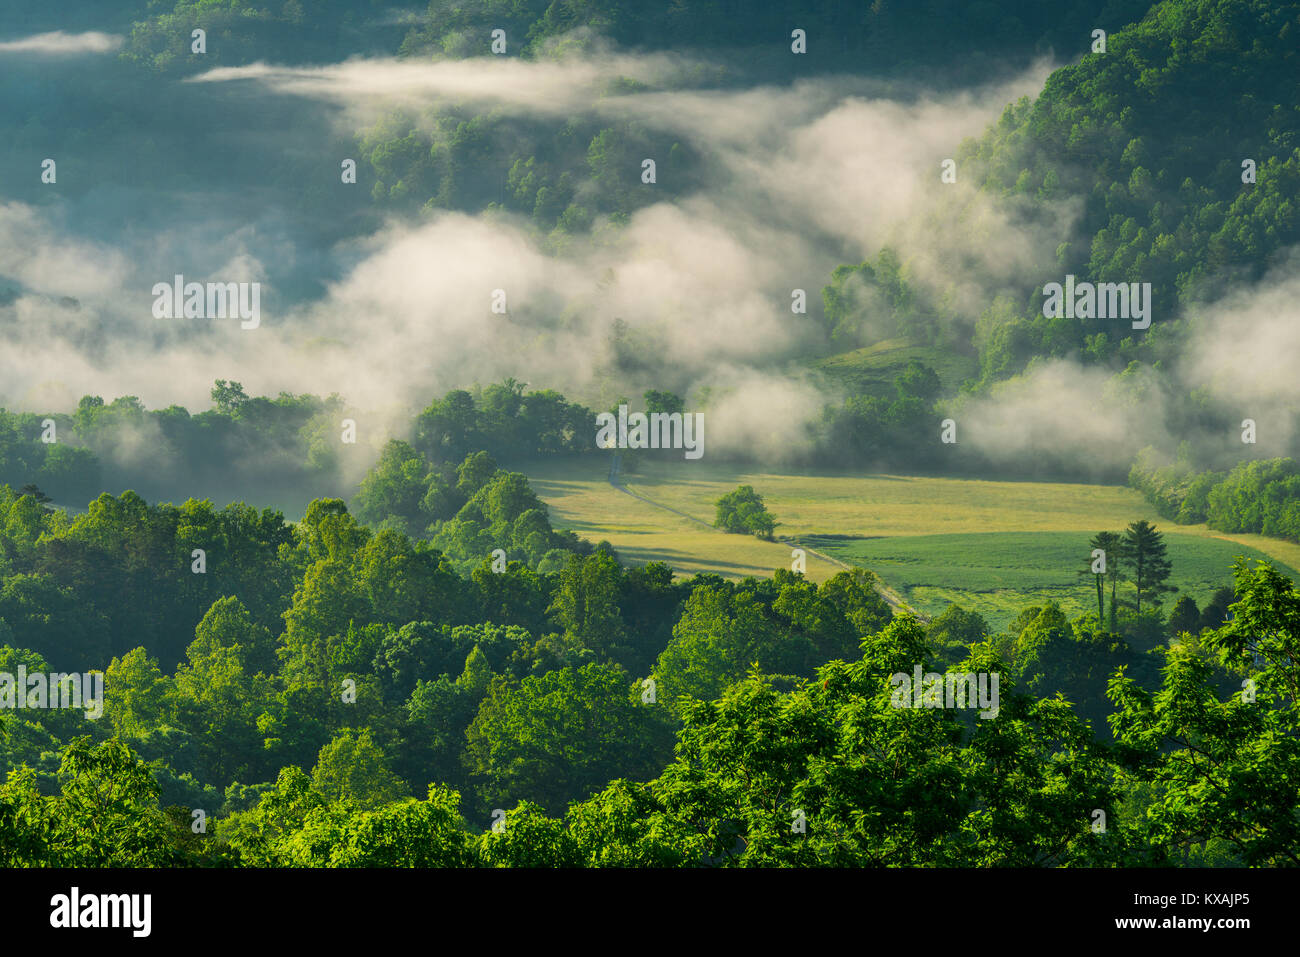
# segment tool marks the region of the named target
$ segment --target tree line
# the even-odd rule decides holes
[[[1204,523],[1215,530],[1258,534],[1300,542],[1300,465],[1290,457],[1241,462],[1228,471],[1198,470],[1184,458],[1159,467],[1153,450],[1145,450],[1130,472],[1129,483],[1143,493],[1161,515],[1180,524]]]

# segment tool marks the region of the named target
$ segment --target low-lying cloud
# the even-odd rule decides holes
[[[0,41],[0,53],[57,56],[110,53],[120,48],[125,40],[119,35],[97,32],[67,33],[63,31],[53,31],[12,40]]]
[[[359,408],[416,410],[447,389],[514,376],[537,388],[555,388],[598,409],[648,388],[670,389],[711,412],[708,445],[781,460],[805,445],[807,426],[838,393],[790,364],[819,339],[815,306],[834,266],[872,257],[889,242],[914,266],[912,281],[949,301],[973,322],[992,296],[1048,265],[1058,238],[1035,233],[977,190],[959,169],[957,185],[941,184],[939,163],[995,119],[1009,99],[1039,89],[1048,67],[1041,64],[1015,81],[953,95],[890,95],[880,81],[839,77],[761,89],[686,88],[692,66],[672,56],[597,55],[535,62],[506,57],[428,62],[356,60],[321,68],[254,66],[213,70],[193,79],[210,86],[241,81],[268,95],[292,95],[355,118],[410,107],[423,123],[438,102],[455,102],[525,116],[616,116],[681,137],[707,157],[703,188],[644,206],[617,228],[599,220],[590,235],[569,237],[558,252],[527,222],[499,212],[478,215],[441,211],[388,218],[374,234],[341,242],[322,269],[279,226],[273,209],[251,224],[224,219],[221,202],[205,202],[211,218],[134,228],[112,244],[79,238],[72,216],[19,203],[0,207],[0,270],[22,286],[0,309],[0,324],[12,344],[0,359],[6,402],[23,408],[65,386],[73,393],[134,394],[153,408],[178,403],[202,409],[214,378],[241,380],[249,393],[338,392]],[[152,318],[149,289],[179,273],[194,281],[263,282],[261,325],[242,331],[236,321]],[[305,299],[278,294],[308,275],[325,291]],[[791,312],[794,289],[805,290],[812,315]],[[648,91],[610,85],[621,76],[662,87]],[[506,314],[491,311],[497,289],[506,296]],[[234,100],[256,109],[247,92]]]

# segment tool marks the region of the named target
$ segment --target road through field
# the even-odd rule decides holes
[[[709,573],[732,579],[770,576],[775,569],[791,567],[793,547],[806,550],[806,577],[820,583],[847,567],[868,567],[882,579],[890,604],[934,615],[953,600],[980,611],[991,622],[1005,619],[1027,606],[1054,599],[1077,613],[1087,610],[1091,592],[1077,570],[1088,556],[1088,540],[1099,530],[1121,531],[1133,520],[1148,519],[1167,535],[1180,591],[1203,603],[1219,585],[1230,584],[1233,556],[1270,557],[1286,575],[1300,568],[1300,545],[1255,535],[1227,534],[1199,526],[1178,526],[1160,518],[1135,490],[1128,487],[852,473],[755,472],[735,465],[645,459],[611,478],[608,458],[577,461],[539,463],[526,468],[531,484],[550,509],[553,523],[595,541],[607,540],[629,563],[665,562],[681,575]],[[779,542],[725,533],[711,526],[716,499],[743,484],[753,485],[778,523]]]
[[[624,482],[616,457],[611,466],[608,478],[609,484],[619,491],[651,506],[674,514],[688,521],[716,533],[715,527],[702,520],[670,506],[657,502],[630,488]],[[896,614],[911,613],[921,620],[929,622],[929,618],[907,604],[900,596],[878,579],[874,584],[876,590]],[[843,570],[852,571],[856,566],[816,550],[807,545],[787,536],[777,536],[775,540],[794,549],[799,548],[816,557]]]

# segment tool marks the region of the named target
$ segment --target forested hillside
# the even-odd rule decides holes
[[[0,794],[6,865],[563,866],[819,864],[998,865],[1287,862],[1296,848],[1279,795],[1250,789],[1229,816],[1201,790],[1206,774],[1228,788],[1264,770],[1281,781],[1291,772],[1277,735],[1294,734],[1288,620],[1300,595],[1269,567],[1239,568],[1231,623],[1184,621],[1182,641],[1162,650],[1162,674],[1090,614],[1070,623],[1055,608],[1030,609],[1003,635],[956,608],[925,629],[910,617],[895,620],[866,573],[840,574],[818,588],[787,572],[738,584],[700,577],[674,584],[666,566],[624,570],[606,551],[571,558],[557,574],[535,573],[517,562],[496,573],[488,560],[464,579],[434,550],[390,530],[370,533],[337,501],[319,500],[293,528],[275,514],[189,501],[181,510],[103,496],[77,521],[7,492],[3,527],[5,672],[104,668],[102,718],[72,711],[7,713],[3,754],[13,772]],[[994,714],[898,710],[884,676],[918,667],[1001,674],[1001,697]],[[85,795],[110,783],[123,795],[108,819],[85,805]],[[1249,671],[1267,708],[1221,699]],[[1199,766],[1176,741],[1193,728],[1201,737]],[[1123,823],[1099,837],[1092,825],[1095,808]],[[189,827],[197,809],[214,826],[200,835]],[[1251,665],[1257,646],[1273,664]],[[1260,627],[1277,636],[1254,645]]]

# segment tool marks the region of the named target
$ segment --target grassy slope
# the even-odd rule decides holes
[[[1076,532],[1008,532],[950,536],[913,536],[887,539],[813,540],[814,546],[836,557],[872,568],[922,612],[936,614],[953,601],[982,614],[993,626],[1004,624],[1028,605],[1054,599],[1071,615],[1097,610],[1092,580],[1076,574],[1088,561],[1087,535]],[[1230,581],[1229,568],[1236,557],[1264,558],[1258,550],[1233,542],[1171,530],[1164,533],[1173,572],[1170,583],[1203,605],[1216,588]],[[1122,598],[1131,598],[1132,585],[1122,584],[1119,593]],[[1278,570],[1294,575],[1294,569],[1283,565]],[[1166,611],[1172,599],[1165,598]]]
[[[940,610],[948,600],[958,600],[999,622],[1012,610],[1049,596],[1080,612],[1090,606],[1089,584],[1074,574],[1087,558],[1086,541],[1094,533],[1146,518],[1166,532],[1177,583],[1199,600],[1218,584],[1230,581],[1229,565],[1236,554],[1268,555],[1289,570],[1300,569],[1300,546],[1252,535],[1227,535],[1199,526],[1175,526],[1158,518],[1138,493],[1123,487],[876,475],[757,473],[722,464],[683,462],[644,462],[639,473],[625,473],[625,483],[647,498],[710,523],[715,499],[740,484],[753,484],[779,523],[778,534],[794,537],[816,549],[871,568],[924,612]],[[768,576],[777,567],[790,567],[790,546],[717,532],[624,494],[608,484],[604,458],[581,463],[547,464],[528,468],[530,480],[551,509],[556,526],[570,528],[593,540],[608,539],[628,562],[665,561],[684,574],[707,570],[727,577]],[[836,572],[839,567],[808,555],[807,576],[820,582]]]
[[[838,381],[855,393],[891,398],[895,396],[894,378],[906,368],[910,360],[915,359],[930,367],[938,374],[946,394],[956,392],[965,379],[978,376],[978,363],[974,358],[927,346],[913,345],[902,339],[893,339],[879,342],[867,347],[841,353],[813,361],[812,366]]]

